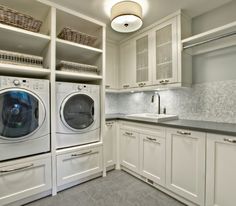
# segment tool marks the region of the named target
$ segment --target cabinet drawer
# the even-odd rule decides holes
[[[101,147],[95,147],[97,148],[93,148],[83,149],[70,153],[59,155],[57,157],[57,186],[61,186],[81,179],[97,173],[102,171],[102,151]]]
[[[48,158],[29,161],[18,163],[17,162],[13,163],[13,162],[6,166],[0,168],[0,198],[1,206],[21,199],[47,191],[51,189],[51,160],[49,156]]]

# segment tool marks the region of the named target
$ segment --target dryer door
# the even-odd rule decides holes
[[[41,99],[34,94],[27,90],[14,88],[15,89],[10,89],[4,90],[0,92],[0,138],[10,140],[19,140],[27,138],[39,129],[45,120],[46,113],[45,108]]]
[[[69,96],[65,99],[64,100],[61,107],[61,113],[60,113],[62,121],[63,122],[65,126],[74,131],[82,131],[87,129],[94,124],[94,101],[91,97],[86,94],[78,93]]]

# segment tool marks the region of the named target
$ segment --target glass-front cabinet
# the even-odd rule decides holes
[[[155,31],[155,64],[153,78],[153,84],[164,84],[173,83],[177,82],[177,71],[178,67],[177,56],[178,51],[177,42],[177,22],[176,18],[174,18],[170,20],[159,26],[155,28],[154,33]]]
[[[136,40],[135,38],[136,52],[136,87],[143,87],[151,84],[151,70],[150,45],[150,36],[147,34],[143,34],[145,35],[139,36]]]

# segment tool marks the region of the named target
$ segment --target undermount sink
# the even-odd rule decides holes
[[[138,114],[134,114],[126,115],[126,117],[139,120],[144,120],[156,122],[162,122],[172,120],[177,120],[178,118],[178,116],[176,115],[162,114],[144,113],[140,113]]]

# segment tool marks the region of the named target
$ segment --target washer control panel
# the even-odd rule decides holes
[[[32,79],[28,78],[12,77],[1,76],[0,79],[0,87],[1,89],[8,88],[16,87],[19,88],[24,88],[39,91],[47,89],[47,80]]]

